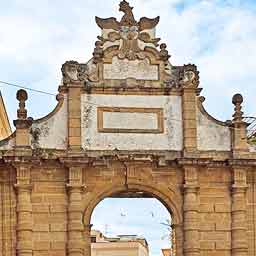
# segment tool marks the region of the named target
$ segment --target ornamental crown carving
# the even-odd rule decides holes
[[[86,89],[96,87],[117,87],[156,88],[164,88],[166,89],[188,87],[190,86],[197,87],[199,83],[199,74],[195,65],[173,66],[169,61],[170,55],[167,49],[167,45],[164,43],[159,44],[161,39],[155,36],[155,30],[160,20],[159,16],[152,18],[143,17],[136,21],[133,13],[133,9],[127,1],[124,0],[119,3],[119,11],[124,14],[119,22],[115,17],[105,18],[95,18],[97,24],[101,30],[101,35],[97,37],[92,58],[87,64],[80,64],[74,61],[68,61],[62,66],[63,80],[64,85],[75,82],[79,83],[84,82]]]
[[[104,19],[96,17],[96,23],[103,30],[102,36],[97,38],[103,43],[103,49],[105,44],[109,42],[110,44],[119,41],[119,49],[118,56],[121,60],[126,58],[130,60],[141,59],[147,57],[143,53],[145,46],[158,46],[159,38],[155,38],[153,31],[159,22],[160,17],[159,16],[155,18],[151,19],[144,17],[137,22],[134,17],[133,12],[133,7],[130,6],[125,0],[120,3],[119,7],[119,11],[123,12],[124,14],[121,21],[117,21],[117,19],[112,17]]]

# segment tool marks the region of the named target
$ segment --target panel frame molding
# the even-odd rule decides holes
[[[163,108],[149,108],[129,107],[97,107],[97,126],[98,132],[103,133],[128,133],[159,134],[164,133],[164,112]],[[141,129],[119,128],[105,128],[104,125],[104,112],[125,113],[135,113],[156,114],[157,116],[157,129]]]

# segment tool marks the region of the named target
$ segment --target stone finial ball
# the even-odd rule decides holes
[[[160,49],[166,49],[167,47],[168,46],[164,43],[163,42],[160,46]]]
[[[16,98],[18,101],[26,101],[28,98],[27,92],[25,90],[21,89],[17,91]]]
[[[240,94],[235,94],[232,99],[232,103],[235,105],[238,104],[242,104],[243,100],[243,96]]]

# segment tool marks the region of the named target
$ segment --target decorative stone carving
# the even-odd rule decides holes
[[[97,81],[98,79],[98,71],[97,69],[91,70],[87,64],[81,64],[76,61],[68,61],[63,64],[61,69],[63,77],[63,84],[66,85],[72,82],[88,82]],[[101,57],[99,53],[98,42],[97,44],[95,54],[97,61],[99,61]]]
[[[166,49],[167,47],[168,46],[164,43],[163,42],[160,46],[160,50],[161,48],[160,53],[161,59],[165,61],[169,61],[168,60],[170,57],[169,53],[168,55],[168,50]]]
[[[103,52],[102,45],[103,45],[101,41],[96,41],[94,50],[93,55],[94,59],[94,63],[96,64],[102,61],[103,56]]]
[[[14,124],[16,128],[25,129],[25,128],[29,128],[32,124],[32,118],[27,118],[27,111],[25,107],[25,103],[28,98],[27,92],[25,90],[21,89],[20,91],[19,89],[16,95],[16,98],[19,102],[19,107],[17,111],[17,120],[14,120]]]
[[[232,124],[234,128],[233,135],[234,138],[233,149],[235,151],[239,150],[248,151],[249,147],[248,148],[247,137],[247,123],[243,121],[243,112],[241,111],[242,107],[241,105],[243,102],[243,98],[241,94],[235,94],[232,99],[232,102],[235,106],[233,117]]]
[[[120,22],[118,22],[115,18],[111,18],[103,19],[96,16],[96,22],[99,27],[103,30],[111,29],[118,32],[111,32],[107,34],[107,38],[101,37],[97,37],[104,43],[108,41],[113,42],[117,40],[121,40],[120,45],[118,56],[121,60],[122,59],[126,58],[130,60],[141,59],[145,58],[145,55],[143,54],[144,48],[140,47],[139,38],[144,42],[151,43],[156,46],[160,39],[158,38],[151,38],[150,34],[146,32],[141,32],[147,29],[148,30],[155,28],[159,21],[159,16],[153,19],[145,18],[146,17],[141,18],[139,22],[136,21],[132,11],[134,7],[130,7],[129,3],[123,0],[120,4],[120,11],[125,13]]]
[[[146,32],[143,32],[138,35],[138,39],[139,39],[145,43],[151,43],[155,45],[157,48],[158,44],[158,42],[162,39],[158,38],[151,38],[150,34]]]
[[[124,12],[124,15],[119,23],[116,19],[116,18],[111,17],[111,18],[104,19],[97,17],[96,18],[96,22],[98,26],[102,29],[112,29],[118,31],[119,31],[121,27],[131,27],[135,26],[138,27],[138,30],[141,31],[154,28],[159,22],[159,16],[153,19],[150,19],[145,17],[141,18],[139,22],[136,21],[133,14],[132,9],[133,11],[133,7],[130,7],[129,3],[124,0],[120,3],[119,7],[120,5],[119,11]]]
[[[101,88],[105,91],[106,87],[112,87],[116,91],[118,87],[122,87],[122,90],[131,90],[131,88],[139,90],[154,88],[161,88],[167,95],[171,90],[192,86],[196,88],[199,84],[199,73],[194,65],[190,64],[183,66],[172,66],[169,60],[170,56],[165,43],[160,44],[160,49],[157,48],[160,38],[155,38],[155,28],[159,22],[159,17],[152,19],[144,17],[138,21],[134,18],[133,9],[127,1],[121,1],[119,10],[125,14],[120,21],[113,17],[105,19],[96,17],[96,23],[102,30],[101,36],[98,36],[93,53],[93,58],[86,64],[81,64],[75,61],[69,61],[63,64],[62,68],[63,80],[64,86],[71,83],[84,83],[86,92],[90,93],[95,89],[97,90]]]
[[[79,81],[87,81],[85,80],[89,79],[88,68],[86,64],[79,64],[78,68],[77,69],[77,77]]]
[[[63,77],[63,84],[65,84],[69,83],[73,80],[77,80],[77,71],[79,64],[77,61],[68,61],[63,64],[61,69]]]
[[[232,102],[235,106],[235,113],[233,115],[234,121],[238,121],[241,122],[243,117],[243,112],[241,111],[242,107],[241,105],[243,102],[243,98],[241,94],[235,94],[232,99]]]
[[[182,85],[186,87],[192,86],[194,87],[198,87],[199,83],[199,71],[197,71],[197,69],[196,65],[192,64],[188,64],[183,66],[183,70],[181,80]]]
[[[27,92],[24,90],[19,90],[16,95],[16,97],[19,102],[19,109],[17,111],[17,115],[18,119],[26,119],[27,117],[27,110],[25,108],[25,102],[28,98]]]

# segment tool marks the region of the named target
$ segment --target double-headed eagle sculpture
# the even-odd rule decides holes
[[[120,6],[119,11],[124,12],[124,15],[119,23],[116,18],[113,17],[105,19],[100,18],[96,16],[96,22],[98,26],[102,29],[112,29],[118,31],[120,31],[122,27],[137,27],[139,32],[148,29],[153,29],[159,22],[160,17],[159,16],[153,19],[150,19],[145,17],[141,18],[139,22],[136,21],[133,14],[133,7],[131,7],[127,1],[124,0],[120,3],[119,8]]]
[[[159,38],[153,38],[147,31],[154,29],[159,22],[159,16],[153,19],[150,19],[145,17],[141,18],[139,22],[136,21],[133,14],[133,7],[130,6],[129,3],[124,0],[119,4],[119,10],[124,13],[124,14],[120,22],[114,17],[103,19],[96,16],[96,22],[99,27],[103,30],[108,30],[113,32],[107,32],[107,36],[98,38],[102,44],[108,41],[113,42],[121,40],[120,50],[118,55],[120,59],[128,58],[130,60],[134,60],[137,58],[142,59],[144,58],[143,50],[139,46],[139,40],[145,43],[150,43],[154,45],[154,46],[158,46]]]

